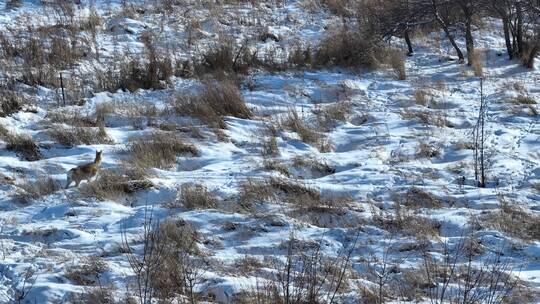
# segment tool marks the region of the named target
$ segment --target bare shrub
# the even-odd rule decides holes
[[[155,286],[157,298],[165,300],[170,300],[177,298],[178,294],[184,295],[190,303],[196,303],[199,297],[195,287],[203,281],[202,275],[202,270],[204,266],[204,261],[198,257],[202,254],[199,250],[196,243],[198,236],[197,232],[189,225],[183,221],[179,221],[167,220],[159,226],[158,230],[159,236],[156,240],[158,247],[163,242],[162,262],[158,268],[161,270],[151,273],[152,284]],[[166,271],[169,275],[163,276]]]
[[[109,285],[105,286],[100,286],[92,288],[88,291],[81,295],[80,298],[74,298],[78,303],[89,304],[112,304],[116,303],[114,295],[115,291],[114,285]],[[126,300],[125,304],[126,303],[132,303]]]
[[[111,139],[107,134],[105,128],[102,126],[96,129],[85,127],[63,128],[55,128],[48,130],[48,134],[52,139],[61,144],[67,147],[73,147],[82,144],[88,145],[97,144],[108,144],[113,143]]]
[[[97,179],[88,183],[83,187],[79,188],[82,195],[96,198],[100,200],[111,200],[115,201],[120,199],[126,195],[133,194],[140,191],[148,189],[153,187],[153,183],[146,179],[141,171],[123,168],[119,170],[100,170]]]
[[[202,282],[201,271],[204,265],[196,256],[198,252],[196,245],[196,239],[197,235],[194,230],[183,221],[175,221],[169,220],[161,224],[154,219],[152,210],[146,209],[142,232],[135,241],[137,246],[131,246],[126,233],[122,233],[122,249],[126,256],[134,275],[133,279],[136,287],[134,294],[135,298],[142,303],[151,303],[158,299],[167,302],[171,302],[180,296],[194,304],[197,300],[196,285]]]
[[[86,286],[92,285],[99,284],[99,277],[103,272],[107,271],[108,267],[105,261],[101,258],[97,256],[83,258],[80,262],[67,268],[66,271],[65,276],[70,280],[76,284]]]
[[[203,94],[199,96],[200,100],[204,103],[208,104],[218,115],[225,116],[232,116],[240,118],[249,119],[252,117],[252,113],[246,105],[242,94],[234,84],[229,82],[207,82],[204,87]]]
[[[182,206],[190,210],[195,209],[208,209],[216,207],[218,202],[218,198],[211,192],[207,188],[207,187],[201,184],[183,184],[180,188],[179,194],[173,206]]]
[[[303,222],[319,227],[330,228],[334,228],[338,227],[342,228],[346,227],[349,228],[358,227],[366,223],[360,216],[358,211],[363,211],[352,207],[353,198],[348,195],[337,193],[331,193],[333,194],[324,195],[320,201],[306,201],[301,204],[298,204],[287,214],[291,217]]]
[[[54,193],[60,189],[61,187],[60,183],[51,177],[47,175],[40,175],[34,180],[25,180],[21,183],[17,185],[19,189],[16,193],[16,197],[21,201],[25,203],[29,203],[32,201],[36,200]]]
[[[224,39],[218,43],[218,45],[211,49],[208,53],[204,54],[202,66],[198,66],[199,73],[203,72],[204,73],[212,72],[216,74],[223,73],[229,73],[234,71],[235,67],[235,61],[237,54],[235,54],[232,39]]]
[[[131,164],[142,169],[156,168],[167,169],[171,167],[176,161],[178,156],[182,154],[188,154],[195,156],[199,154],[199,151],[192,145],[188,143],[181,138],[169,133],[157,132],[147,136],[132,138],[128,144],[129,160]]]
[[[306,244],[292,235],[279,246],[286,252],[285,259],[272,261],[275,275],[269,280],[265,280],[250,291],[235,295],[232,302],[239,303],[310,303],[316,304],[321,303],[339,303],[343,302],[349,286],[351,255],[356,246],[358,236],[348,243],[338,257],[330,258],[323,256],[320,241],[313,244]]]
[[[398,214],[393,217],[389,217],[375,216],[373,219],[375,225],[393,233],[399,233],[421,239],[428,237],[439,236],[441,224],[438,221],[417,215],[405,213],[407,214]]]

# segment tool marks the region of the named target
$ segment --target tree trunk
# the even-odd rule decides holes
[[[517,50],[519,55],[523,55],[523,15],[521,2],[518,0],[517,2],[516,0],[516,5],[517,25],[516,34]]]
[[[514,57],[514,51],[510,35],[510,29],[508,17],[503,17],[502,22],[503,20],[503,26],[504,34],[506,45],[507,50],[509,58],[509,60],[512,60]]]
[[[449,41],[456,51],[457,54],[460,62],[464,62],[464,56],[461,50],[457,44],[453,36],[450,32],[449,28],[445,21],[444,21],[440,15],[436,0],[432,0],[431,2],[434,16],[441,27],[445,33],[446,36]]]
[[[531,47],[530,52],[529,50],[527,55],[526,53],[526,56],[524,64],[526,68],[533,69],[534,67],[534,62],[535,58],[540,52],[540,41],[536,41]]]
[[[414,50],[411,42],[409,34],[409,30],[407,28],[404,32],[404,38],[406,42],[408,49],[408,56],[412,56],[414,54]]]
[[[471,26],[472,20],[472,16],[468,15],[470,16],[465,17],[467,18],[466,25],[466,31],[465,35],[466,41],[467,57],[469,66],[473,65],[475,58],[475,56],[474,51],[475,53],[474,44],[474,39],[472,33]]]
[[[447,25],[437,13],[437,19],[439,23],[443,29],[447,38],[456,51],[457,54],[460,62],[464,62],[464,56],[461,50],[457,44],[452,34],[451,34]]]

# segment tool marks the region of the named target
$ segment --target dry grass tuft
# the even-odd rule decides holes
[[[52,123],[65,124],[70,126],[81,127],[96,127],[99,125],[94,118],[89,116],[83,115],[78,112],[74,111],[60,110],[55,111],[48,111],[45,117],[46,120]]]
[[[292,175],[287,165],[282,162],[275,160],[265,159],[263,162],[263,166],[265,170],[274,171],[278,172],[284,175],[285,176],[289,177]]]
[[[178,155],[185,154],[189,154],[195,156],[199,154],[199,151],[192,145],[186,142],[181,138],[173,134],[159,132],[147,136],[134,138],[130,142],[128,146],[129,152],[129,161],[132,165],[142,169],[158,168],[167,169],[176,163]]]
[[[23,182],[17,185],[19,188],[16,193],[16,198],[22,202],[26,204],[32,201],[36,200],[54,193],[60,189],[61,185],[55,180],[51,177],[46,175],[40,175],[34,180],[23,180]]]
[[[413,94],[414,99],[417,105],[427,106],[428,102],[428,93],[426,90],[420,89],[416,89]]]
[[[175,112],[181,115],[188,115],[193,116],[212,127],[226,128],[223,116],[231,116],[246,119],[252,118],[251,110],[248,108],[240,91],[233,83],[227,82],[206,82],[201,94],[193,96],[185,96],[179,97],[174,101],[173,105]]]
[[[6,142],[6,150],[14,152],[20,157],[28,161],[36,161],[42,158],[42,156],[39,148],[30,135],[23,134],[17,133],[13,133],[9,131],[4,127],[0,125],[0,138]]]
[[[484,75],[484,71],[483,64],[485,60],[485,51],[481,50],[476,50],[474,54],[472,65],[473,70],[476,77],[483,77]]]
[[[497,211],[487,211],[480,215],[477,222],[487,227],[501,231],[515,237],[528,241],[536,240],[540,239],[540,216],[525,210],[515,202],[501,195],[500,194],[499,199],[501,208]]]
[[[99,283],[99,277],[103,272],[107,271],[108,267],[105,261],[101,258],[97,256],[83,258],[79,263],[68,268],[65,275],[69,280],[73,282],[77,285],[88,286],[95,285]]]
[[[102,170],[100,171],[96,180],[86,184],[82,187],[80,191],[83,195],[96,198],[100,200],[111,200],[115,201],[120,199],[126,195],[137,193],[137,192],[151,188],[154,186],[151,182],[144,177],[143,173],[137,170],[131,170],[123,168],[119,170]]]
[[[207,187],[201,184],[183,184],[180,188],[179,194],[175,202],[171,207],[177,207],[182,206],[190,210],[195,209],[208,209],[215,208],[218,202],[218,198],[211,192],[209,191]]]
[[[305,205],[311,205],[314,203],[320,203],[322,200],[320,193],[316,190],[299,182],[281,178],[272,177],[259,180],[250,179],[240,185],[240,193],[239,197],[240,205],[246,209],[251,209],[255,203],[267,201],[284,202],[298,206]]]
[[[431,209],[440,208],[443,206],[443,201],[432,194],[421,189],[416,187],[412,187],[404,193],[396,195],[396,200],[405,206],[415,208],[427,208]]]
[[[335,173],[335,169],[328,165],[326,161],[310,156],[303,155],[305,156],[297,156],[293,159],[292,166],[298,169],[306,169],[318,175],[323,176],[329,175]]]
[[[318,126],[328,131],[335,127],[339,122],[343,122],[347,121],[349,114],[351,113],[352,103],[343,101],[340,101],[333,104],[326,106],[315,112]]]
[[[400,51],[396,50],[390,50],[388,55],[388,59],[387,59],[392,69],[394,76],[397,80],[406,80],[407,76],[405,64],[405,57]]]
[[[417,154],[420,157],[431,158],[440,156],[441,152],[439,147],[435,145],[428,143],[424,141],[420,141],[418,149]]]
[[[444,117],[442,112],[436,112],[424,110],[425,111],[416,111],[409,109],[404,109],[400,114],[404,119],[411,120],[416,120],[422,123],[427,126],[431,125],[439,127],[447,127],[451,128],[455,127],[453,123],[448,120]]]
[[[0,117],[9,116],[21,110],[22,106],[22,101],[18,94],[12,91],[8,90],[0,90]]]
[[[369,34],[365,34],[355,29],[350,29],[345,25],[338,27],[332,27],[327,30],[315,54],[314,62],[320,65],[335,65],[345,67],[363,67],[374,68],[378,67],[380,63],[377,58],[380,51],[378,44]]]
[[[73,147],[82,144],[88,145],[97,144],[108,144],[112,143],[112,139],[108,136],[106,132],[105,127],[101,126],[98,128],[79,127],[69,128],[54,128],[49,130],[48,134],[52,139],[61,144],[67,147]]]
[[[291,108],[284,116],[281,121],[280,124],[286,128],[291,130],[297,133],[302,141],[308,144],[316,146],[321,152],[328,152],[332,149],[331,145],[324,135],[318,132],[314,131],[314,128],[305,122],[299,115],[295,108]]]
[[[517,104],[532,105],[537,104],[537,103],[534,98],[526,95],[518,95],[513,101],[513,103]]]

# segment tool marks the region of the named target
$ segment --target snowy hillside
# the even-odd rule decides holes
[[[406,57],[404,40],[396,37],[383,43],[390,50],[376,58],[377,66],[316,63],[324,54],[318,46],[336,42],[328,39],[349,20],[316,1],[234,1],[76,2],[0,1],[1,97],[0,146],[0,303],[540,303],[540,71],[523,67],[519,60],[508,60],[500,20],[486,16],[474,28],[476,48],[482,57],[476,65],[459,64],[442,30],[421,28],[412,37],[416,53]],[[475,134],[483,95],[485,101],[484,148],[486,183],[482,188],[475,179]],[[93,161],[96,151],[104,151],[99,173],[90,181],[64,189],[68,170]],[[458,33],[457,42],[465,51],[465,42]]]

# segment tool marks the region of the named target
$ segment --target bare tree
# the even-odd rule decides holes
[[[474,144],[474,156],[475,178],[477,182],[479,187],[485,187],[485,152],[484,148],[485,138],[485,120],[487,108],[486,105],[486,98],[484,94],[483,87],[484,78],[480,78],[480,104],[477,121],[475,126],[473,130]]]
[[[136,294],[140,304],[148,304],[153,302],[155,287],[153,283],[152,278],[159,269],[163,260],[163,255],[165,247],[165,243],[159,241],[159,222],[156,222],[153,217],[153,209],[145,208],[144,215],[143,231],[141,235],[142,248],[142,252],[138,253],[130,246],[125,229],[122,234],[123,249],[126,253],[129,264],[135,276],[136,284]]]

